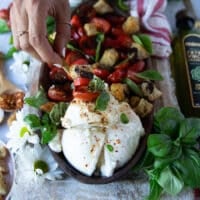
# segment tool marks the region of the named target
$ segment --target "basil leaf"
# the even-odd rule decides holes
[[[183,180],[179,177],[177,177],[175,173],[174,174],[170,167],[165,167],[167,168],[164,168],[161,172],[159,177],[157,181],[158,181],[159,185],[163,188],[163,190],[172,195],[175,195],[179,193],[183,189],[184,185],[184,184]]]
[[[102,33],[98,33],[96,37],[97,44],[95,58],[95,62],[98,62],[100,57],[100,53],[102,44],[105,38],[105,35]]]
[[[143,46],[147,51],[148,53],[152,54],[153,51],[152,42],[151,38],[147,35],[145,34],[139,34],[138,36],[140,40],[141,41]]]
[[[10,32],[10,28],[8,27],[7,23],[4,19],[0,19],[0,33],[5,33]]]
[[[25,136],[24,135],[27,133],[30,134],[30,133],[27,127],[25,126],[21,128],[20,133],[21,134],[19,134],[21,138]]]
[[[148,150],[155,156],[160,157],[165,157],[170,151],[172,147],[172,143],[171,139],[168,135],[162,134],[152,134],[150,135],[149,135],[147,143]]]
[[[40,120],[40,119],[37,115],[33,114],[27,114],[29,115],[25,116],[24,120],[31,128],[35,129],[39,129],[41,125]]]
[[[158,184],[156,180],[152,179],[149,180],[150,187],[149,196],[145,199],[148,200],[158,200],[160,197],[163,190],[163,188]]]
[[[101,93],[97,98],[95,108],[95,110],[99,110],[102,111],[106,110],[107,106],[109,102],[110,98],[109,94],[105,91],[101,92]]]
[[[51,120],[51,122],[55,124],[57,126],[59,126],[61,122],[61,120],[60,120],[64,115],[68,107],[68,104],[63,102],[61,102],[59,103],[54,105],[52,109],[49,114],[49,116]]]
[[[9,59],[12,58],[14,53],[18,51],[13,45],[4,56],[5,59]]]
[[[143,96],[143,94],[139,86],[130,79],[129,78],[125,78],[123,81],[126,85],[127,83],[127,85],[131,90],[133,92],[137,95],[141,97]]]
[[[57,133],[57,129],[55,125],[52,124],[48,126],[43,126],[41,129],[41,144],[47,144],[55,137]]]
[[[184,151],[184,155],[178,160],[173,163],[174,166],[178,169],[182,176],[186,186],[193,187],[191,188],[196,188],[200,187],[200,175],[199,171],[200,167],[200,156],[198,153],[191,149],[188,149]]]
[[[33,107],[38,108],[42,105],[48,102],[48,100],[43,88],[41,87],[38,91],[36,95],[34,96],[28,97],[24,99],[25,103]]]
[[[142,47],[143,45],[143,44],[139,37],[136,35],[132,35],[132,39],[135,40],[133,41],[141,45]]]
[[[180,124],[181,122],[184,118],[183,114],[175,108],[171,107],[162,107],[154,116],[154,123],[153,121],[154,128],[156,133],[159,133],[166,134],[173,138],[177,138],[179,135],[179,130]]]
[[[178,146],[173,145],[171,149],[171,150],[167,156],[163,157],[156,157],[154,163],[154,168],[163,168],[169,165],[171,165],[171,164],[182,156],[182,148],[180,147],[176,147]]]
[[[162,81],[163,79],[162,75],[157,71],[155,70],[145,70],[145,71],[138,73],[135,74],[137,77],[147,80]]]
[[[88,89],[93,92],[100,92],[104,90],[105,88],[105,84],[103,80],[98,77],[93,77],[93,79],[89,82]]]

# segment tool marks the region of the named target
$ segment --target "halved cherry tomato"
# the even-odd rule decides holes
[[[115,66],[115,69],[127,69],[129,66],[130,65],[129,62],[121,62],[123,63],[119,63],[119,64]]]
[[[73,15],[70,22],[72,26],[72,27],[77,28],[81,27],[82,25],[81,26],[81,21],[78,15],[74,14],[76,15]]]
[[[125,35],[119,35],[117,38],[117,43],[120,44],[121,47],[130,48],[133,42],[133,41],[130,36],[123,34]]]
[[[108,21],[104,19],[99,17],[96,17],[92,19],[91,22],[94,23],[94,24],[98,30],[104,32],[104,33],[108,33],[111,27],[111,25]]]
[[[83,58],[80,58],[76,60],[71,64],[74,65],[72,64],[81,65],[87,65],[88,63],[88,61],[87,60]]]
[[[69,92],[67,92],[60,86],[61,87],[55,86],[51,87],[50,87],[48,91],[48,97],[52,100],[58,102],[62,101],[63,102],[67,102],[72,100],[72,94]]]
[[[105,69],[95,68],[93,70],[94,75],[95,75],[104,80],[106,80],[110,73],[109,71]]]
[[[80,48],[88,55],[94,56],[96,52],[96,44],[94,40],[94,38],[85,36],[84,36],[80,38],[79,43]]]
[[[127,78],[129,78],[136,83],[141,83],[142,81],[142,79],[136,76],[136,73],[138,73],[132,70],[133,69],[128,69],[127,74]]]
[[[126,18],[122,16],[116,15],[112,13],[113,14],[108,14],[105,16],[106,20],[108,20],[112,26],[114,26],[121,27],[121,26],[124,22]]]
[[[141,60],[135,63],[131,66],[129,67],[129,71],[140,72],[144,70],[145,68],[145,62]]]
[[[71,51],[69,52],[68,52],[65,58],[66,63],[68,64],[66,65],[70,65],[77,60],[83,58],[83,56],[77,52]]]
[[[81,91],[73,91],[73,97],[79,99],[83,100],[84,101],[90,102],[96,100],[96,99],[99,95],[99,93],[97,92]]]
[[[122,81],[126,76],[127,74],[127,70],[125,69],[118,69],[116,70],[108,76],[108,82],[113,83],[118,83]]]
[[[1,9],[0,12],[0,19],[3,19],[7,21],[9,20],[9,10],[7,9]]]
[[[50,79],[55,83],[65,83],[68,79],[68,77],[66,73],[62,68],[54,67],[53,67],[50,72],[49,75]]]
[[[90,79],[82,77],[79,77],[75,79],[74,82],[73,81],[75,87],[84,86],[88,86],[90,81]]]

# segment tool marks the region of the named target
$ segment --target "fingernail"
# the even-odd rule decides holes
[[[62,51],[62,56],[65,57],[66,53],[66,48],[64,47]]]
[[[58,64],[53,64],[53,66],[60,68],[62,68],[62,65]]]

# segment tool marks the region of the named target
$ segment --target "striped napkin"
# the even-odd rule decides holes
[[[164,57],[168,57],[171,53],[172,52],[171,47],[171,29],[168,21],[164,13],[167,4],[167,0],[130,0],[129,3],[131,10],[131,15],[134,16],[139,17],[142,27],[142,32],[149,34],[152,40],[153,44],[153,54],[154,56],[163,58]]]

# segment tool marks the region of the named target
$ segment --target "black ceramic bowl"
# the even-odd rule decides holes
[[[142,157],[144,153],[146,148],[147,138],[149,133],[150,133],[152,126],[152,122],[153,114],[150,114],[150,115],[143,119],[142,120],[143,127],[145,128],[145,134],[140,140],[139,144],[135,153],[131,159],[122,167],[118,169],[115,170],[113,175],[109,177],[104,177],[95,175],[91,176],[87,176],[83,174],[74,168],[67,160],[62,152],[61,153],[57,153],[52,151],[52,153],[55,159],[58,163],[61,169],[68,175],[78,180],[79,181],[89,184],[103,184],[108,183],[119,180],[121,178],[126,177],[128,173],[138,162]],[[41,72],[41,81],[40,81],[43,87],[47,90],[49,86],[48,71],[48,67],[44,66]],[[94,1],[89,1],[79,6],[74,12],[76,12],[80,10],[81,9],[83,9],[87,10],[88,6],[90,6]],[[116,9],[116,12],[121,15],[127,15],[127,13],[121,13],[115,6],[112,8]],[[108,1],[112,4],[113,4],[114,1]]]

